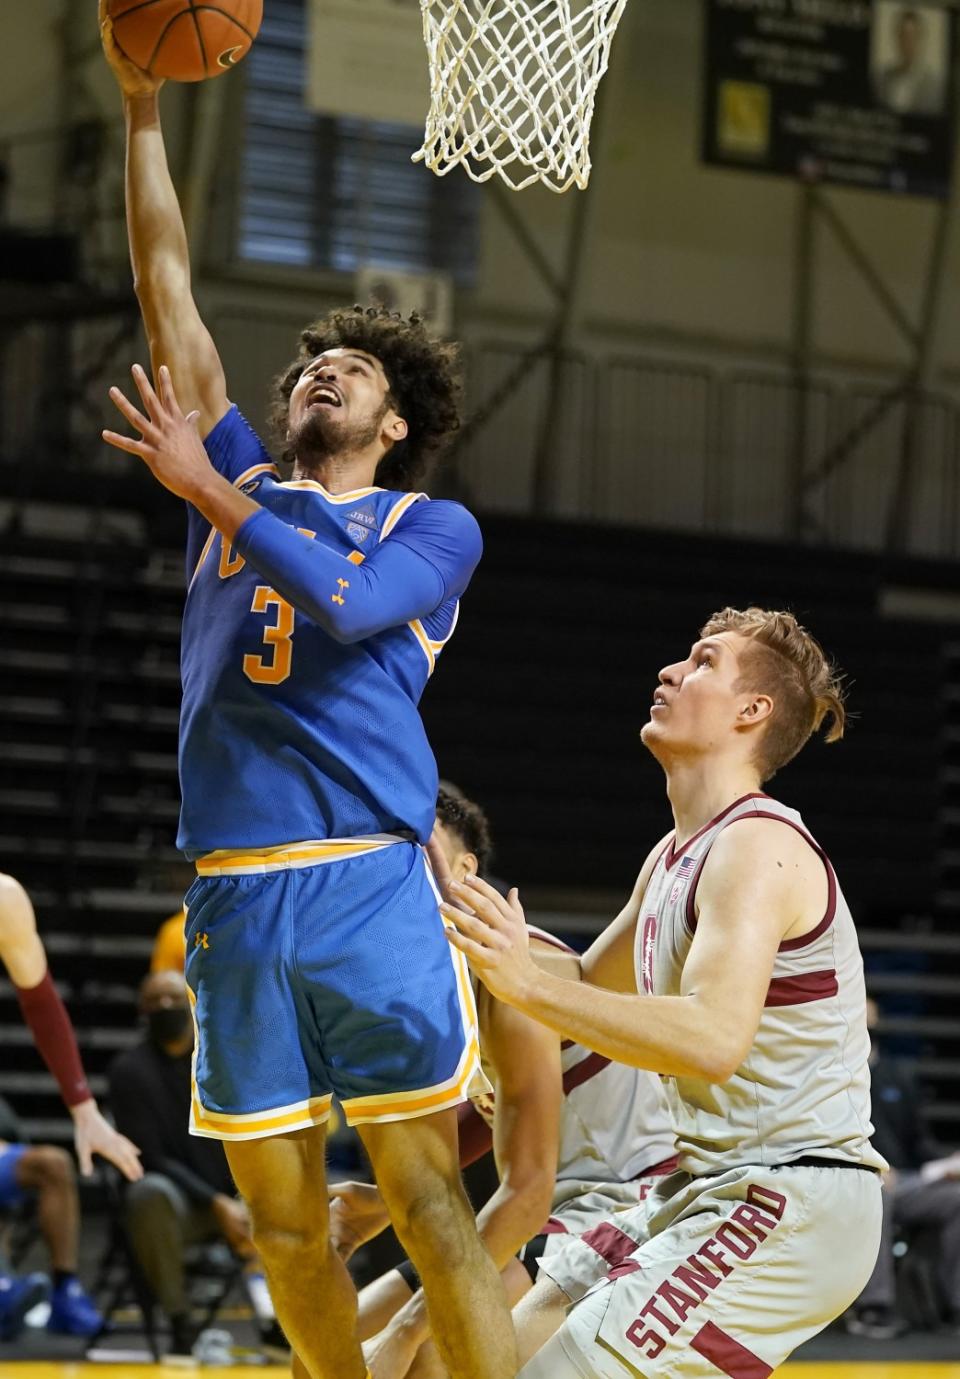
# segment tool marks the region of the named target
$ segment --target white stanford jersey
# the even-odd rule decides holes
[[[561,1047],[563,1087],[555,1206],[567,1196],[563,1184],[567,1184],[579,1194],[591,1184],[631,1183],[675,1155],[674,1135],[664,1094],[657,1075],[617,1063],[566,1040]],[[481,1035],[481,1064],[494,1085],[496,1074],[483,1055],[483,1025],[489,994],[482,988],[478,991]],[[530,926],[530,938],[570,952],[574,951],[544,930]],[[492,1095],[474,1099],[474,1107],[492,1125],[494,1099]]]
[[[758,1031],[748,1055],[731,1079],[722,1085],[688,1077],[664,1078],[682,1169],[694,1175],[712,1174],[741,1165],[780,1165],[807,1155],[883,1169],[886,1163],[870,1144],[870,1086],[863,968],[854,925],[829,860],[805,828],[797,812],[761,793],[736,801],[676,852],[672,839],[655,865],[638,919],[635,955],[638,991],[658,995],[679,996],[682,972],[696,928],[695,899],[699,878],[711,848],[721,831],[746,818],[778,820],[798,830],[821,859],[827,874],[829,894],[825,916],[809,933],[780,945]]]

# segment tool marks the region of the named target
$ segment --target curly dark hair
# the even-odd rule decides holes
[[[458,838],[465,848],[476,856],[479,874],[483,875],[488,865],[493,849],[489,821],[481,806],[468,798],[449,782],[442,782],[438,792],[436,812],[437,821]]]
[[[301,334],[298,357],[275,380],[270,412],[271,425],[281,443],[285,442],[290,396],[306,365],[320,354],[332,348],[354,348],[376,357],[382,366],[389,385],[389,405],[407,422],[408,436],[394,445],[378,466],[375,483],[388,488],[411,490],[425,478],[443,447],[460,425],[459,406],[461,386],[458,345],[430,337],[422,319],[415,312],[408,320],[381,307],[355,306],[350,310],[335,310],[306,327]],[[294,457],[288,450],[283,457],[292,461]]]

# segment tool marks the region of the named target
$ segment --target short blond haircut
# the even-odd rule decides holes
[[[743,610],[728,607],[714,614],[701,629],[704,638],[729,631],[749,640],[752,645],[738,653],[741,673],[736,690],[760,692],[770,695],[774,708],[757,750],[756,763],[764,782],[795,757],[811,736],[829,719],[825,740],[832,743],[843,737],[846,718],[842,677],[815,638],[797,620],[793,613],[750,607]]]

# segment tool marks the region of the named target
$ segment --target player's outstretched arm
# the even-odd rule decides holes
[[[381,542],[362,566],[355,565],[338,552],[298,532],[228,482],[213,466],[198,434],[198,411],[183,415],[166,365],[159,367],[156,393],[141,366],[133,365],[133,376],[145,409],[145,416],[116,388],[110,389],[110,397],[126,420],[142,434],[139,440],[106,429],[101,435],[110,444],[142,459],[165,488],[188,501],[281,595],[341,643],[350,644],[425,616],[463,591],[480,556],[482,543],[476,520],[459,504],[430,503],[424,517],[405,516],[403,532]]]
[[[225,379],[218,352],[199,314],[192,293],[189,254],[183,218],[168,166],[159,113],[158,92],[163,83],[133,65],[117,47],[104,0],[100,0],[100,30],[104,53],[122,90],[126,128],[126,209],[129,245],[135,285],[150,348],[154,374],[161,362],[168,364],[187,409],[199,412],[200,435],[206,436],[229,409]]]
[[[752,1045],[764,1006],[778,945],[797,920],[797,872],[814,854],[791,829],[766,822],[745,820],[725,831],[712,849],[700,879],[697,930],[684,966],[680,996],[628,995],[564,980],[542,971],[530,958],[525,921],[516,891],[506,900],[477,878],[451,888],[458,901],[475,913],[444,907],[456,931],[447,937],[463,952],[490,992],[558,1031],[613,1060],[667,1075],[698,1078],[723,1083],[735,1073]]]
[[[36,1048],[54,1077],[74,1121],[75,1145],[82,1174],[90,1176],[94,1152],[108,1158],[130,1181],[142,1177],[137,1148],[117,1132],[104,1120],[87,1084],[72,1024],[50,976],[45,951],[38,934],[33,906],[24,888],[12,877],[0,874],[0,959],[15,988],[24,1019],[31,1031]]]

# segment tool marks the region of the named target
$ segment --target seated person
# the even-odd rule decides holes
[[[52,1145],[28,1146],[13,1109],[0,1097],[0,1214],[30,1203],[35,1206],[38,1226],[50,1257],[53,1279],[52,1295],[45,1274],[33,1274],[18,1279],[5,1272],[0,1275],[0,1340],[15,1340],[31,1307],[50,1296],[51,1309],[46,1329],[61,1334],[90,1337],[101,1329],[102,1317],[77,1278],[78,1242],[80,1215],[76,1176],[71,1156],[63,1149]]]
[[[198,1332],[191,1320],[185,1288],[184,1256],[187,1245],[223,1238],[239,1257],[254,1258],[248,1213],[236,1194],[221,1142],[189,1134],[193,1027],[184,977],[173,971],[150,972],[141,985],[139,1009],[147,1027],[144,1041],[118,1055],[109,1071],[111,1105],[117,1126],[140,1146],[144,1178],[125,1189],[125,1222],[131,1243],[148,1285],[170,1321],[173,1355],[190,1355]],[[262,1333],[268,1319],[259,1316]]]
[[[906,1328],[895,1312],[894,1242],[899,1231],[935,1226],[939,1236],[937,1274],[950,1326],[960,1329],[960,1153],[947,1153],[929,1133],[924,1119],[922,1094],[909,1064],[880,1053],[874,1033],[878,1018],[877,1002],[868,998],[867,1016],[871,1037],[872,1118],[875,1128],[872,1142],[892,1167],[884,1180],[884,1208],[880,1251],[874,1272],[846,1320],[847,1330],[877,1340],[891,1339]]]

